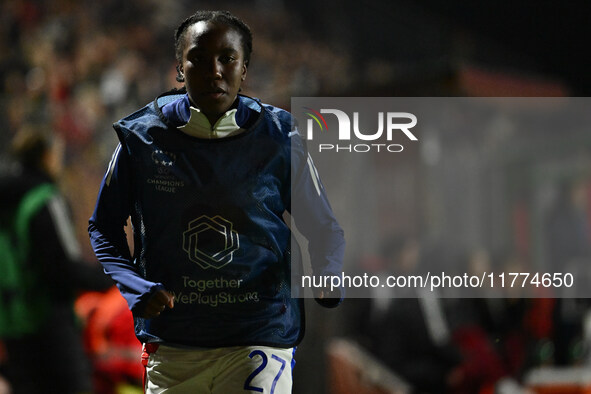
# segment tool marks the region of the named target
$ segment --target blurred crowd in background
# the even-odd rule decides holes
[[[71,205],[84,258],[95,261],[85,231],[105,168],[118,141],[110,124],[177,86],[172,32],[180,22],[198,8],[213,9],[226,8],[247,21],[254,33],[254,50],[243,92],[289,110],[291,96],[567,96],[579,88],[557,74],[545,74],[543,66],[528,67],[536,62],[489,40],[481,40],[407,1],[383,10],[375,0],[358,7],[365,26],[356,26],[350,2],[341,8],[333,1],[323,8],[308,0],[300,3],[266,0],[235,2],[128,0],[2,0],[0,6],[0,144],[4,149],[20,129],[45,129],[65,143],[65,168],[59,183]],[[588,300],[543,298],[536,299],[444,300],[435,304],[425,303],[419,294],[400,299],[395,293],[391,299],[347,300],[341,309],[325,312],[310,304],[307,335],[298,352],[294,376],[294,393],[338,392],[328,376],[327,357],[322,350],[331,338],[344,335],[362,346],[409,384],[429,393],[455,392],[460,393],[488,392],[501,378],[510,377],[520,386],[528,370],[543,365],[585,365],[590,361],[586,321]],[[376,163],[379,173],[397,187],[396,208],[382,213],[381,236],[374,237],[375,255],[367,256],[354,240],[348,244],[346,267],[365,267],[368,271],[391,269],[405,259],[462,258],[475,264],[524,265],[540,258],[560,264],[571,259],[590,259],[591,185],[588,136],[582,131],[553,151],[532,133],[512,134],[517,154],[506,151],[492,171],[503,176],[503,187],[497,190],[494,215],[505,218],[491,227],[486,225],[487,196],[475,195],[460,216],[481,218],[475,225],[481,233],[468,226],[471,243],[456,242],[466,234],[446,234],[445,215],[433,208],[433,198],[450,196],[464,187],[477,188],[492,164],[467,151],[478,151],[481,140],[474,138],[467,145],[452,137],[442,142],[464,168],[476,168],[470,182],[453,183],[453,174],[433,167],[420,151],[401,157],[395,165]],[[83,294],[76,303],[88,353],[94,364],[96,393],[126,392],[141,385],[140,345],[133,336],[131,317],[117,291]],[[380,25],[374,40],[356,38],[355,29],[370,31],[372,22]],[[331,190],[331,179],[324,180],[339,217],[339,190]],[[400,42],[396,57],[382,52],[393,50],[383,43]],[[433,193],[447,179],[447,192]],[[355,220],[353,214],[342,213],[344,222]],[[441,251],[449,238],[452,250]],[[0,167],[7,165],[3,154]]]

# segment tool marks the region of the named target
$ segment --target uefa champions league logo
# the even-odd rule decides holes
[[[157,149],[152,152],[151,157],[154,163],[160,166],[169,167],[173,165],[176,160],[176,154],[158,149]]]

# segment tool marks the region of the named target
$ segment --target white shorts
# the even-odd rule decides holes
[[[188,349],[159,345],[157,349],[147,355],[146,371],[144,389],[147,394],[167,393],[172,394],[197,393],[226,394],[240,393],[287,394],[291,393],[292,387],[292,377],[293,359],[295,348],[279,348],[260,346],[238,347],[207,349]]]

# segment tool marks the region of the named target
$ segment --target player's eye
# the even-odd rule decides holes
[[[222,64],[227,64],[232,62],[236,60],[237,59],[233,56],[229,55],[224,55],[220,57],[219,60]]]
[[[202,63],[205,59],[205,57],[203,55],[194,53],[192,54],[190,54],[187,56],[187,60],[193,63]]]

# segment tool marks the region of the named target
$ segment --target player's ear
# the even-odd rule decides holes
[[[242,81],[244,81],[246,77],[247,71],[248,63],[249,62],[245,61],[242,66],[241,82]]]
[[[178,64],[176,67],[177,72],[176,81],[179,82],[184,82],[184,74],[182,64]]]

